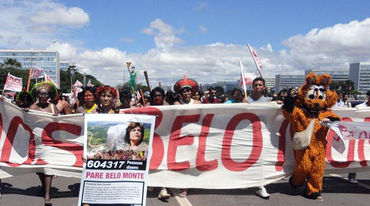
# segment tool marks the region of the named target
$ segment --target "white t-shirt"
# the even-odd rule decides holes
[[[253,100],[253,97],[252,99],[249,95],[247,99],[249,103],[257,103],[268,102],[269,100],[267,97],[263,96],[262,96],[258,99],[257,100]]]
[[[367,100],[366,102],[360,104],[355,107],[356,109],[360,109],[369,107],[368,103],[367,105]]]

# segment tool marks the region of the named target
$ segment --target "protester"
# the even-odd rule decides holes
[[[105,86],[100,86],[97,90],[96,95],[98,99],[99,103],[97,110],[98,113],[117,113],[117,111],[115,108],[115,101],[117,97],[117,90],[114,88],[108,85],[103,85]]]
[[[67,100],[66,102],[64,95],[63,97],[63,93],[59,90],[58,89],[58,93],[55,103],[53,102],[57,107],[60,112],[60,114],[71,114],[71,106]]]
[[[184,77],[184,79],[179,80],[175,83],[174,88],[175,91],[180,94],[180,99],[179,101],[174,103],[175,105],[182,104],[200,104],[201,102],[197,100],[195,100],[191,98],[193,91],[199,90],[198,89],[198,85],[196,81],[192,79],[187,79],[189,78]]]
[[[153,89],[152,90],[150,93],[150,104],[151,106],[155,106],[164,105],[164,98],[165,94],[163,89],[159,87],[157,87]]]
[[[37,102],[31,105],[29,109],[37,110],[50,113],[54,115],[58,115],[59,113],[58,109],[57,109],[56,105],[53,104],[48,101],[57,97],[57,90],[55,86],[50,82],[41,82],[43,83],[39,83],[35,84],[31,91],[31,93],[34,99],[37,99]],[[54,175],[50,173],[49,169],[47,168],[43,168],[43,171],[36,173],[39,177],[40,180],[42,184],[42,191],[44,194],[44,199],[45,205],[52,205],[51,198],[51,188],[52,180]]]
[[[196,81],[192,79],[189,79],[185,77],[184,78],[177,81],[174,86],[174,90],[178,93],[180,94],[180,101],[174,103],[177,104],[200,104],[202,103],[198,100],[195,100],[191,98],[191,96],[193,92],[198,90],[198,85]],[[186,197],[187,193],[187,189],[181,189],[181,191],[179,195],[179,197]]]
[[[267,97],[265,97],[265,93],[266,89],[265,85],[265,81],[262,77],[258,77],[253,80],[252,87],[253,90],[251,95],[249,97],[248,95],[247,101],[250,103],[264,102],[268,102],[269,101]]]
[[[199,100],[198,101],[202,102],[202,98],[203,94],[201,91],[197,90],[198,91],[195,91],[193,95],[192,94],[192,98],[195,100]]]
[[[208,90],[209,94],[208,92],[208,97],[202,100],[204,101],[201,103],[220,103],[220,101],[216,96],[217,91],[214,87],[210,87]]]
[[[362,109],[369,108],[370,106],[370,90],[368,90],[367,93],[367,101],[364,102],[360,104],[355,107],[357,109]],[[357,175],[355,172],[351,172],[349,173],[348,174],[348,181],[353,184],[358,184]]]
[[[78,95],[79,102],[82,104],[76,109],[76,113],[97,113],[97,108],[96,99],[97,99],[95,95],[96,91],[96,88],[94,87],[85,87],[82,92],[81,91]]]
[[[25,109],[29,109],[29,108],[33,103],[33,99],[31,93],[30,93],[26,91],[22,91],[20,92],[16,95],[15,102],[18,107]]]
[[[231,99],[226,101],[225,104],[236,103],[238,103],[247,102],[242,100],[244,100],[244,96],[243,92],[239,89],[238,88],[234,88],[231,93]]]
[[[248,102],[251,103],[257,103],[268,102],[269,100],[264,96],[266,88],[265,85],[265,81],[262,77],[258,77],[254,79],[252,85],[253,90],[251,96],[248,97]],[[264,199],[269,199],[270,195],[267,192],[264,186],[260,186],[256,192],[256,195]]]
[[[277,96],[276,103],[281,104],[283,104],[284,98],[288,96],[288,90],[284,89],[282,89],[278,94]]]
[[[166,92],[165,97],[165,102],[170,105],[174,105],[176,103],[180,101],[180,95],[177,93],[170,90]]]

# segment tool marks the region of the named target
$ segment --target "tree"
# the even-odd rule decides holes
[[[332,81],[329,87],[331,90],[335,90],[339,92],[343,92],[345,94],[355,94],[359,91],[354,90],[354,82],[350,80],[345,80],[347,81]]]
[[[16,60],[17,59],[8,58],[6,60],[5,58],[4,64],[3,62],[2,68],[13,68],[18,69],[22,67],[21,63]]]

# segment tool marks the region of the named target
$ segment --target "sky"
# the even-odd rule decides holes
[[[198,1],[192,0],[148,0],[144,1],[112,0],[107,1],[97,0],[0,0],[0,49],[40,49],[57,50],[60,54],[60,58],[75,64],[80,71],[93,75],[103,83],[115,86],[128,80],[127,61],[131,62],[135,66],[139,83],[145,83],[143,72],[148,71],[151,86],[166,85],[171,86],[185,75],[196,80],[202,84],[214,83],[218,81],[235,81],[240,79],[240,61],[243,63],[246,75],[253,78],[258,74],[247,45],[250,44],[257,52],[263,66],[262,77],[273,77],[277,74],[303,74],[306,69],[338,70],[348,69],[351,62],[370,62],[370,0],[310,0],[277,0],[235,0],[231,1],[221,0]]]

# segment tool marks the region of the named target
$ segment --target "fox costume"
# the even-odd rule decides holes
[[[331,76],[327,74],[319,76],[314,73],[309,73],[306,77],[305,83],[298,89],[296,96],[289,96],[285,99],[282,109],[284,115],[289,121],[294,134],[292,142],[293,146],[296,165],[293,174],[289,180],[290,185],[295,188],[304,184],[306,179],[307,182],[304,194],[307,197],[313,199],[321,199],[322,184],[325,167],[326,147],[326,135],[329,129],[319,123],[322,121],[337,121],[341,118],[329,109],[336,103],[337,97],[337,93],[327,89],[331,81]]]

